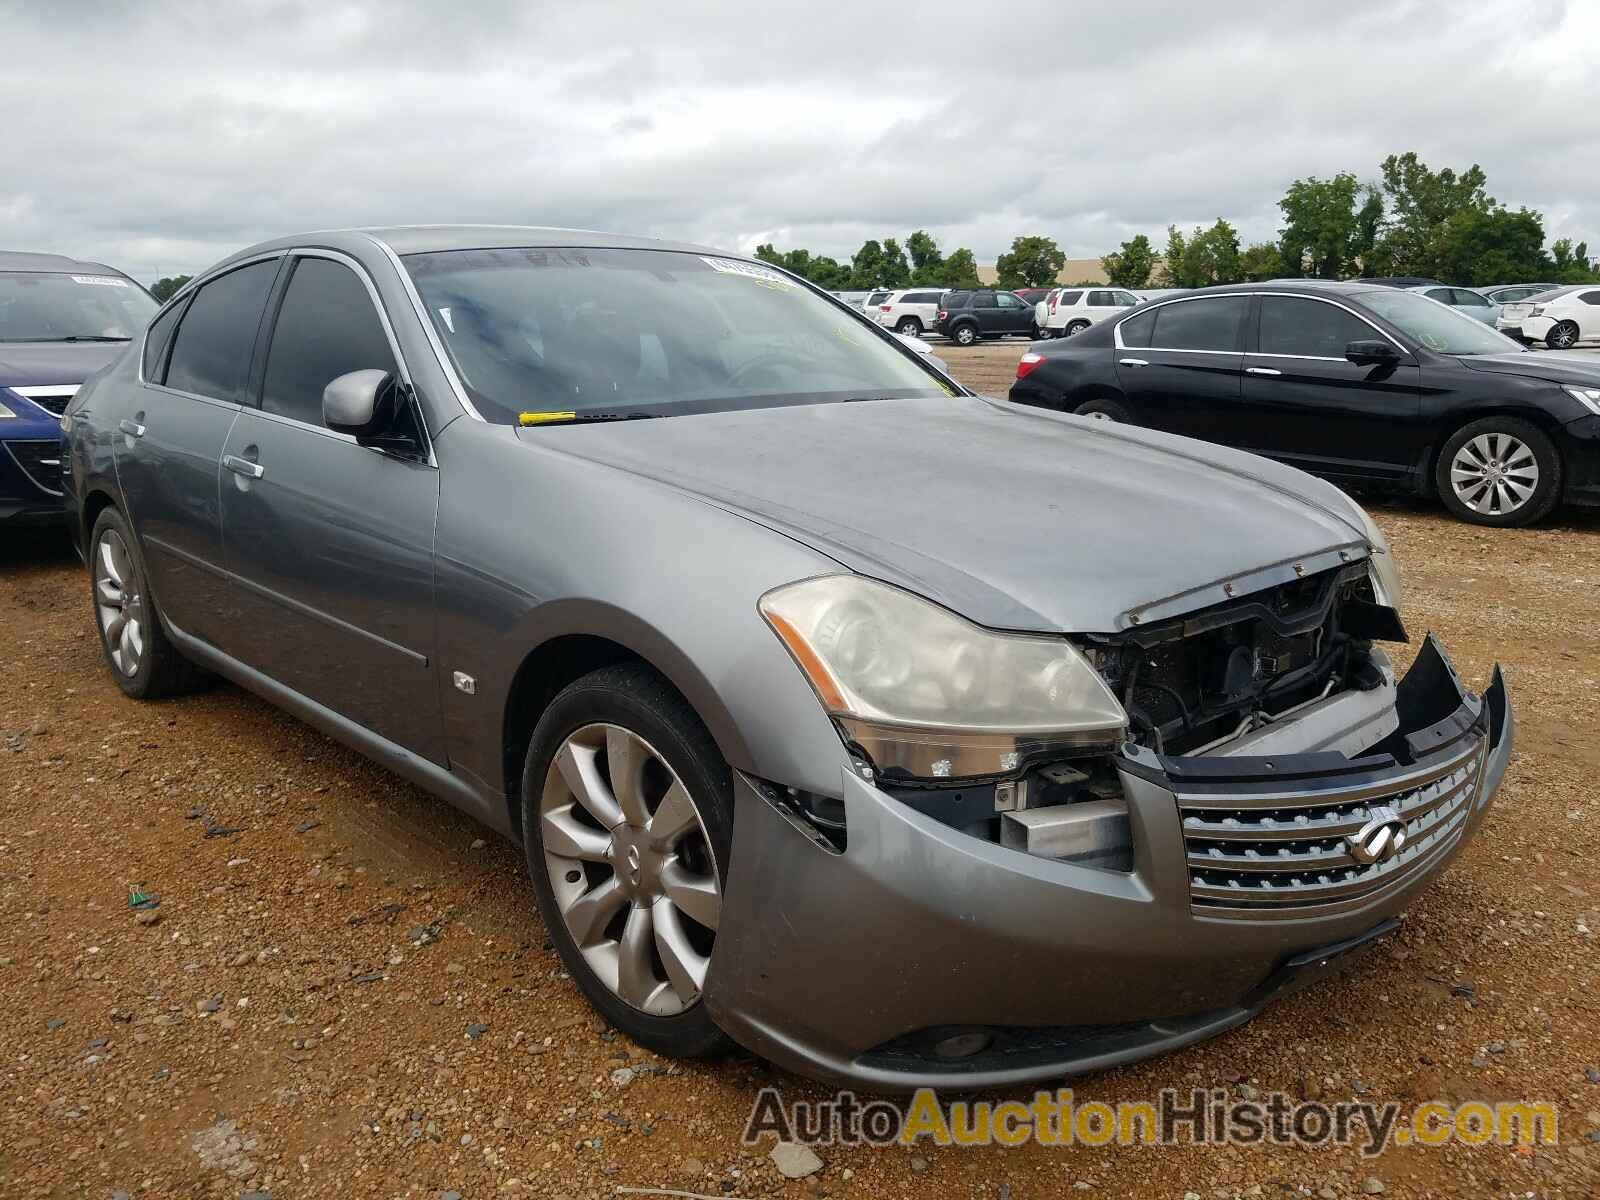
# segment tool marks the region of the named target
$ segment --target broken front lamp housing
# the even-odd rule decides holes
[[[930,602],[899,589],[854,575],[817,577],[775,589],[760,599],[760,611],[784,643],[847,739],[862,749],[885,777],[943,781],[1013,774],[1030,761],[1069,750],[1111,746],[1122,739],[1127,721],[1121,705],[1087,661],[1064,638],[996,633],[975,625]]]

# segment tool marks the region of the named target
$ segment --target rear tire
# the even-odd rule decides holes
[[[561,691],[536,723],[525,760],[522,781],[522,822],[527,861],[545,928],[571,974],[600,1015],[643,1047],[667,1056],[689,1058],[723,1054],[734,1047],[707,1012],[702,993],[726,885],[733,820],[732,773],[697,714],[666,680],[641,662],[616,664],[584,676]],[[589,801],[572,789],[556,756],[564,751],[588,763],[580,772]],[[612,749],[629,751],[632,773],[616,761]],[[590,804],[613,812],[604,822],[595,818]],[[659,817],[679,833],[653,829]],[[714,896],[716,908],[700,912],[708,896]],[[573,931],[589,929],[582,946]],[[594,857],[603,842],[608,856]]]
[[[105,661],[121,691],[140,700],[159,700],[205,688],[212,676],[182,656],[169,637],[148,582],[148,574],[130,524],[115,507],[107,507],[96,520],[89,539],[87,563],[92,609]]]
[[[1063,336],[1070,337],[1075,335],[1089,328],[1091,323],[1084,320],[1074,320],[1067,325],[1063,332]]]
[[[920,320],[914,317],[909,317],[902,320],[896,328],[896,332],[904,336],[913,336],[920,337],[924,331]]]
[[[1547,515],[1557,503],[1562,491],[1563,463],[1551,439],[1539,427],[1515,418],[1495,416],[1467,424],[1445,441],[1435,466],[1435,484],[1442,502],[1457,518],[1470,523],[1494,527],[1518,527],[1532,524]]]
[[[1545,338],[1546,344],[1550,349],[1565,350],[1574,347],[1579,339],[1579,329],[1575,322],[1564,320],[1552,327]]]
[[[979,333],[976,327],[970,324],[962,324],[955,327],[951,334],[952,339],[960,346],[971,346],[979,340]]]
[[[1107,398],[1097,398],[1080,405],[1074,410],[1075,414],[1095,419],[1117,423],[1133,424],[1132,412],[1123,404],[1115,400]]]

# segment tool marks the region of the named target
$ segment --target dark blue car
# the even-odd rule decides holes
[[[18,524],[58,522],[63,518],[60,479],[61,415],[80,384],[114,358],[144,328],[159,306],[135,281],[107,266],[56,255],[0,251],[0,529]]]

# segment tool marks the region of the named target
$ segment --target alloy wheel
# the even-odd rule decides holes
[[[1575,345],[1578,339],[1578,330],[1570,321],[1563,321],[1552,329],[1547,339],[1547,344],[1553,349],[1570,349]]]
[[[1518,510],[1531,499],[1538,487],[1540,472],[1536,457],[1526,444],[1510,434],[1488,432],[1474,437],[1461,446],[1452,461],[1450,475],[1452,487],[1462,503],[1472,511],[1491,516],[1503,516]]]
[[[692,1006],[701,996],[720,915],[721,889],[715,856],[700,815],[681,778],[648,742],[623,726],[598,722],[578,729],[560,745],[547,774],[540,805],[540,837],[552,892],[567,929],[585,962],[604,985],[631,1007],[655,1016],[673,1016]]]
[[[107,529],[101,535],[95,550],[95,593],[97,618],[114,666],[126,676],[132,677],[137,673],[144,653],[144,635],[145,607],[127,543],[116,529]]]

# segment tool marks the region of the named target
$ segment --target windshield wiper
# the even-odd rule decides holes
[[[664,417],[671,414],[659,412],[524,412],[519,414],[518,423],[520,427],[535,427],[650,419]]]

